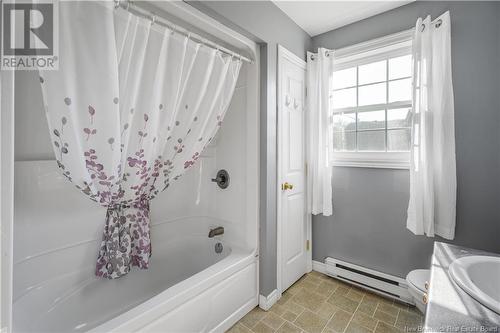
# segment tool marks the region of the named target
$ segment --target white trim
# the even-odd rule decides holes
[[[359,66],[370,63],[375,62],[386,59],[411,54],[412,50],[411,40],[399,44],[395,44],[387,45],[381,44],[378,50],[374,49],[363,53],[358,53],[350,55],[346,55],[339,59],[336,58],[334,61],[334,70],[336,71],[347,68],[355,66]]]
[[[402,45],[413,39],[415,28],[411,28],[406,30],[395,33],[378,38],[373,39],[348,46],[334,50],[336,59],[342,60],[342,58],[364,53],[372,51],[384,46],[396,45],[398,44]],[[436,19],[431,22],[433,23],[440,18]]]
[[[339,60],[346,57],[350,57],[354,55],[368,52],[379,49],[381,47],[400,44],[412,40],[414,29],[407,30],[388,35],[378,38],[373,39],[341,48],[334,50],[335,56]]]
[[[335,70],[350,67],[359,66],[363,64],[390,58],[401,55],[411,54],[412,38],[413,29],[358,44],[335,51]],[[383,151],[379,152],[361,151],[356,151],[352,152],[334,152],[333,158],[330,162],[332,166],[347,167],[381,168],[398,169],[409,169],[410,165],[410,156],[409,152],[399,152]],[[390,130],[399,128],[387,128],[387,110],[397,108],[411,108],[411,101],[398,101],[396,102],[334,109],[333,113],[348,112],[360,112],[376,110],[385,110],[385,125],[383,130],[387,139],[389,129]],[[387,75],[386,80],[380,82],[386,84],[386,103],[388,98],[389,90],[388,86],[391,82],[396,80],[390,80],[388,74],[389,68],[386,67]],[[356,82],[355,86],[346,88],[354,88],[358,89],[363,86]],[[356,134],[363,131],[358,131],[356,124],[356,130],[351,132]],[[397,80],[406,79],[407,78],[398,78]]]
[[[312,263],[312,270],[323,274],[326,274],[326,267],[325,263],[318,261],[313,260]]]
[[[335,152],[331,164],[336,167],[352,167],[375,168],[402,169],[410,169],[410,152]]]
[[[277,70],[277,94],[276,98],[277,108],[277,124],[276,133],[277,149],[276,147],[277,157],[276,176],[277,183],[275,184],[277,189],[276,196],[277,203],[276,220],[277,229],[276,236],[276,241],[277,245],[276,252],[276,259],[277,279],[276,284],[279,295],[282,293],[282,240],[281,234],[282,230],[281,221],[281,211],[282,207],[281,196],[281,190],[280,186],[282,178],[281,170],[282,166],[281,149],[281,140],[279,135],[282,122],[280,115],[282,111],[282,97],[281,90],[283,85],[282,80],[282,71],[283,73],[281,57],[284,55],[283,50],[287,50],[278,45]]]
[[[264,310],[267,311],[281,298],[281,295],[276,288],[267,296],[259,295],[259,307]]]
[[[0,260],[0,295],[1,299],[0,306],[0,327],[2,332],[10,332],[12,328],[13,272],[13,241],[14,199],[14,134],[15,128],[14,123],[15,101],[15,71],[3,71],[0,75],[0,119],[0,200],[0,247],[1,251]]]
[[[255,161],[255,167],[247,167],[245,178],[246,186],[246,217],[248,229],[248,233],[252,235],[246,238],[254,250],[254,255],[260,264],[259,249],[260,240],[259,235],[260,225],[259,214],[260,192],[260,136],[260,60],[259,47],[257,44],[232,30],[228,29],[231,34],[247,43],[252,51],[252,55],[254,60],[254,64],[246,64],[247,68],[246,108],[247,114],[246,119],[247,123],[246,130],[246,155],[247,161]],[[259,276],[260,266],[258,263],[256,271],[256,287],[259,292],[260,284]]]
[[[394,45],[393,49],[403,48],[408,45],[407,43],[413,39],[414,28],[410,29],[388,35],[378,38],[372,39],[367,41],[328,51],[329,52],[334,52],[337,63],[341,63],[347,61],[350,57],[357,56],[361,54],[369,53],[382,47],[390,47]],[[311,59],[314,60],[315,58]]]
[[[281,45],[278,44],[278,63],[280,57],[286,58],[288,60],[305,70],[306,68],[306,62],[302,59]]]
[[[375,104],[360,106],[352,107],[348,107],[333,109],[334,114],[350,112],[361,112],[374,111],[384,109],[390,110],[400,108],[412,108],[412,104],[411,101],[396,101],[398,102],[384,103]],[[398,79],[379,82],[377,83],[382,83],[391,82],[400,80],[408,79],[412,77],[407,77],[403,78]],[[342,90],[352,88],[361,87],[364,85],[359,85],[357,86],[352,86],[352,87],[337,89]],[[367,84],[370,85],[372,84]]]
[[[282,284],[282,239],[281,235],[282,231],[282,222],[281,211],[282,207],[281,202],[281,194],[282,196],[280,185],[282,182],[282,158],[281,147],[280,130],[282,126],[282,119],[281,115],[282,111],[282,97],[281,92],[283,85],[282,78],[283,68],[282,70],[283,62],[281,59],[286,59],[290,61],[305,70],[306,70],[306,62],[288,50],[281,45],[278,45],[278,56],[277,60],[278,64],[277,69],[277,96],[276,100],[277,106],[277,168],[277,185],[276,183],[277,191],[276,195],[277,203],[277,254],[276,258],[277,274],[277,290],[280,296],[283,291]],[[307,233],[306,237],[309,241],[309,250],[307,255],[306,272],[310,272],[312,268],[312,228],[311,224],[312,218],[308,213],[308,217],[306,221],[307,227]],[[307,189],[307,175],[305,175],[304,188]],[[307,190],[305,190],[305,200],[307,204]]]
[[[306,264],[307,266],[306,270],[309,274],[313,269],[312,252],[312,214],[309,213],[307,209],[307,167],[306,169],[305,182],[305,186],[306,192],[305,190],[306,204],[306,209],[307,223],[306,221],[307,227],[307,238],[309,241],[309,249],[307,252],[307,260]]]

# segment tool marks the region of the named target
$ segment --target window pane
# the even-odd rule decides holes
[[[389,59],[389,78],[390,80],[400,78],[407,77],[411,76],[412,65],[411,64],[411,55],[405,55],[407,56],[403,56],[395,58]]]
[[[389,103],[399,101],[407,101],[411,100],[411,79],[405,79],[401,80],[393,81],[389,82]]]
[[[335,109],[347,107],[351,107],[356,106],[356,88],[349,88],[351,89],[346,89],[335,91],[333,93],[333,97],[332,95],[333,101],[333,108]]]
[[[381,84],[376,84],[365,86],[359,87],[359,106],[367,105],[376,104],[386,103],[386,83],[379,83]]]
[[[380,110],[378,111],[374,111],[358,112],[358,129],[385,129],[385,110]]]
[[[399,129],[395,130],[388,130],[387,134],[388,146],[388,151],[409,151],[410,139],[410,129]]]
[[[355,151],[355,146],[356,132],[335,132],[334,135],[334,151]]]
[[[365,65],[359,66],[359,85],[377,82],[386,81],[386,60],[385,60]]]
[[[350,68],[334,72],[333,75],[333,89],[337,89],[355,86],[356,84],[356,67],[352,67],[354,68]]]
[[[355,112],[350,112],[348,113],[344,113],[334,114],[333,119],[333,130],[335,131],[356,130],[356,117]]]
[[[358,141],[357,143],[359,151],[385,151],[385,131],[366,131],[358,132]]]
[[[387,112],[387,127],[389,128],[410,127],[411,125],[411,109],[409,108],[399,108],[397,109],[389,109]]]

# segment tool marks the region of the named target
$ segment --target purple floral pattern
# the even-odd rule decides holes
[[[152,250],[150,235],[150,202],[194,165],[219,128],[232,96],[241,65],[241,60],[216,54],[214,50],[200,46],[188,38],[164,31],[166,38],[148,38],[146,34],[159,32],[149,28],[149,22],[135,16],[125,23],[138,28],[119,30],[141,34],[141,38],[123,37],[127,44],[124,49],[132,50],[118,60],[115,50],[96,58],[94,52],[102,46],[102,36],[111,38],[113,25],[106,24],[94,30],[96,35],[87,36],[89,30],[69,25],[61,29],[61,40],[73,42],[74,53],[63,54],[72,47],[62,48],[60,70],[46,71],[40,79],[53,146],[58,166],[65,177],[90,199],[107,208],[103,233],[98,253],[95,274],[101,277],[113,279],[125,275],[134,267],[147,270]],[[162,49],[179,54],[186,52],[196,56],[192,59],[211,66],[193,66],[196,70],[185,71],[157,70],[157,62],[139,63],[145,59],[161,59],[165,69],[180,65],[171,61],[176,57],[165,56],[143,57],[141,52]],[[103,11],[98,5],[92,11],[93,15],[103,16],[102,22],[113,19],[114,12]],[[80,10],[73,12],[62,6],[68,18],[64,22],[81,22],[68,17],[85,15]],[[154,66],[143,71],[130,70],[128,65],[122,66],[121,61],[140,67]],[[168,48],[147,46],[154,41],[168,41]],[[87,66],[82,75],[74,76],[75,69]],[[110,71],[104,75],[96,68],[105,68]],[[180,86],[170,90],[166,83]],[[142,73],[155,73],[156,77],[148,77]],[[182,82],[190,82],[182,90]],[[175,75],[166,79],[160,75]],[[93,8],[91,2],[85,10]],[[211,90],[206,87],[220,87]],[[111,43],[110,51],[115,43]]]

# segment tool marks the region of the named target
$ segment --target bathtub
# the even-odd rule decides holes
[[[208,218],[189,218],[152,225],[153,253],[149,270],[134,269],[127,275],[114,281],[94,277],[90,266],[83,271],[75,272],[51,278],[37,285],[27,286],[17,297],[13,305],[14,332],[207,332],[212,331],[221,332],[227,329],[258,303],[257,268],[257,256],[254,250],[249,250],[227,241],[228,235],[211,239],[207,237],[209,228],[228,223]],[[220,242],[223,246],[222,253],[216,253],[215,244]],[[82,246],[96,247],[96,241]],[[41,259],[47,262],[50,258]],[[230,224],[226,229],[231,230]]]

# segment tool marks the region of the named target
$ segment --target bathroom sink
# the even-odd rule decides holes
[[[450,264],[449,271],[451,276],[458,286],[483,305],[497,313],[500,314],[500,257],[486,256],[468,256],[457,259]]]

